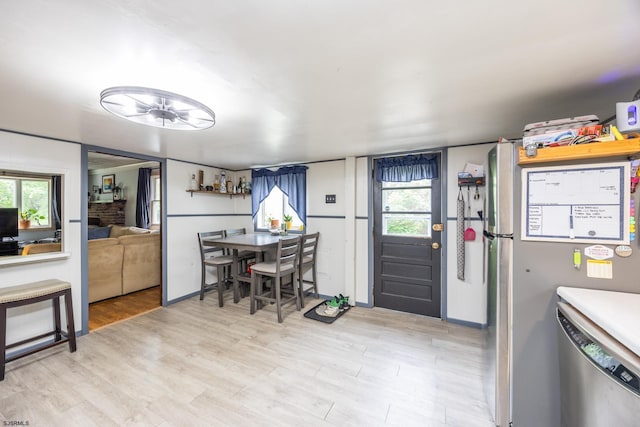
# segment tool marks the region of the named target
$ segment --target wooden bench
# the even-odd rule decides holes
[[[68,342],[71,353],[76,351],[75,327],[73,317],[73,308],[70,283],[55,279],[49,279],[41,281],[3,288],[0,289],[0,382],[4,379],[6,363],[51,347]],[[52,299],[54,314],[55,330],[40,335],[7,345],[6,340],[7,309],[39,302]],[[6,353],[7,349],[23,345],[30,342],[42,339],[54,335],[54,340],[37,345],[33,348],[10,357]],[[67,321],[67,331],[63,332],[61,328],[60,303],[60,296],[64,296]]]

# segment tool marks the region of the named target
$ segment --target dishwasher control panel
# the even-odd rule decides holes
[[[587,358],[604,372],[614,378],[625,387],[640,395],[640,381],[637,375],[633,373],[629,370],[614,357],[611,355],[597,343],[592,340],[582,331],[570,321],[558,310],[557,314],[560,324],[567,335],[573,343]]]

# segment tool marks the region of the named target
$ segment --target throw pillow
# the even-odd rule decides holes
[[[88,240],[90,240],[102,238],[108,238],[110,234],[111,229],[110,225],[105,227],[101,227],[91,228],[88,231]]]

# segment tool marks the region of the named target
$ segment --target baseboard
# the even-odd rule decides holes
[[[167,300],[167,306],[176,303],[189,299],[195,296],[199,296],[200,292],[199,290],[192,293],[170,300]]]
[[[447,318],[446,320],[447,322],[478,329],[485,329],[487,328],[487,324],[483,324],[475,322],[471,322],[469,321],[452,318]]]

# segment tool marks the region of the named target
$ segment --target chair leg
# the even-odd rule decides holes
[[[223,307],[224,303],[224,294],[223,296],[225,286],[224,275],[224,269],[221,265],[216,267],[217,277],[217,287],[219,307]]]
[[[206,268],[204,264],[202,264],[201,277],[201,283],[200,300],[203,300],[204,298],[205,289],[206,283]]]
[[[76,343],[75,326],[74,321],[73,310],[73,306],[71,293],[71,289],[67,289],[64,296],[65,304],[65,308],[67,320],[67,337],[69,341],[69,346],[70,352],[75,352],[77,348]]]
[[[251,275],[250,290],[250,314],[254,314],[256,310],[255,309],[255,301],[256,285],[256,281],[257,277],[256,273],[252,271]]]
[[[280,290],[281,284],[281,278],[276,276],[275,281],[275,294],[276,306],[278,322],[281,323],[283,322],[281,306],[281,294]]]
[[[316,300],[317,299],[319,298],[318,290],[317,286],[316,267],[315,263],[314,261],[312,268],[312,273],[313,287]]]
[[[296,291],[299,296],[300,301],[301,305],[301,309],[305,307],[304,301],[303,282],[303,274],[300,270],[297,276],[297,289]]]
[[[296,310],[299,311],[301,310],[301,307],[304,307],[303,302],[303,298],[301,298],[301,289],[296,290],[295,288],[295,284],[298,283],[299,285],[298,274],[295,270],[293,274],[292,272],[292,287],[294,287],[294,292],[296,299]]]
[[[265,292],[265,287],[264,289],[265,282],[264,278],[262,275],[258,274],[256,276],[256,295],[263,296]],[[261,299],[257,299],[255,302],[256,306],[255,311],[262,309],[264,305],[264,301]]]
[[[54,336],[54,341],[59,341],[62,339],[61,330],[62,330],[61,325],[60,301],[59,296],[52,298],[53,308],[54,323],[55,327]]]

